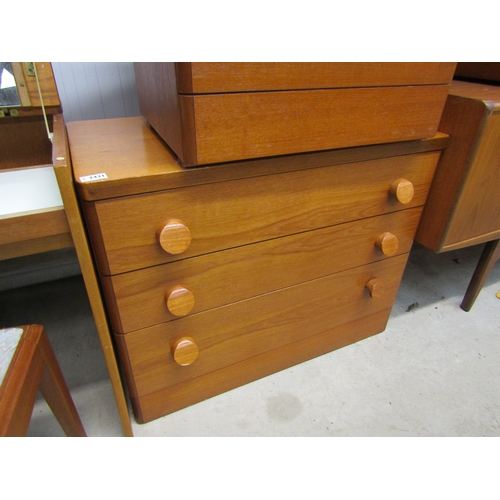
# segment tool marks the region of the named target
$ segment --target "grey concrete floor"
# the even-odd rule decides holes
[[[414,245],[387,328],[383,333],[301,364],[146,424],[138,425],[132,418],[134,434],[138,436],[382,436],[500,436],[500,300],[495,296],[500,290],[500,264],[494,268],[472,310],[466,314],[459,306],[483,247],[479,246],[437,255],[418,245]],[[82,279],[76,276],[0,292],[0,326],[39,323],[45,326],[87,432],[88,436],[122,436],[121,426]],[[62,431],[43,399],[38,398],[28,436],[63,436]]]

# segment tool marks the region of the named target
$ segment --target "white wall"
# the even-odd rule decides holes
[[[115,118],[140,115],[133,62],[51,62],[63,110],[65,122],[80,120]]]

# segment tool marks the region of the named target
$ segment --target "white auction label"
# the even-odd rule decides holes
[[[96,174],[85,176],[79,178],[81,182],[86,182],[98,180],[102,179],[106,179],[109,177],[104,173],[99,173],[97,174]]]

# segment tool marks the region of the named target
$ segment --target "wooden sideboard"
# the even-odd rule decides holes
[[[431,139],[259,159],[187,169],[141,117],[68,123],[67,127],[77,191],[81,201],[120,358],[137,421],[146,422],[290,366],[385,330],[437,162],[449,138],[441,132]]]
[[[482,257],[461,306],[466,311],[470,310],[491,268],[500,255],[498,245],[500,231],[500,87],[462,81],[453,81],[438,130],[450,134],[450,141],[440,161],[415,240],[438,253],[488,242]]]

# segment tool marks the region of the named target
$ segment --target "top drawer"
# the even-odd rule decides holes
[[[104,275],[111,275],[278,237],[421,205],[425,202],[440,152],[427,153],[312,169],[169,190],[151,194],[84,203],[84,208],[100,273]],[[403,205],[391,193],[391,186],[402,177],[413,184],[415,194],[409,203]]]
[[[165,63],[134,63],[141,114],[172,149],[185,166],[191,166],[350,147],[427,138],[435,135],[456,63]]]

